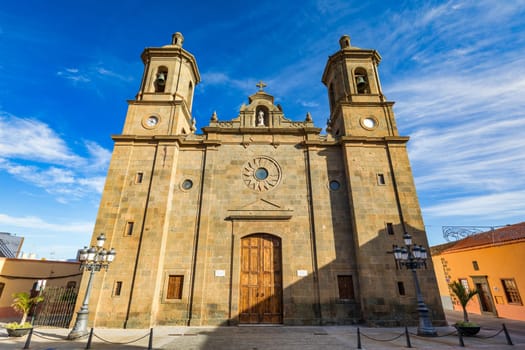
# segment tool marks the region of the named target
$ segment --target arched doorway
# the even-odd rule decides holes
[[[281,250],[281,241],[278,237],[267,234],[255,234],[242,238],[241,243],[240,299],[239,308],[239,322],[246,324],[278,324],[282,323],[282,273]]]

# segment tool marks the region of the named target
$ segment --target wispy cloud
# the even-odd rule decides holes
[[[50,162],[54,164],[77,164],[81,162],[81,158],[73,153],[67,146],[65,142],[47,125],[35,119],[27,118],[21,118],[4,113],[0,113],[0,157],[7,158],[15,158],[35,161]]]
[[[403,60],[412,62],[401,76],[389,80],[385,85],[386,94],[398,102],[395,109],[400,128],[411,136],[409,147],[416,182],[420,197],[437,199],[439,203],[423,205],[423,214],[429,218],[470,217],[473,223],[489,218],[494,220],[522,216],[525,209],[523,204],[525,180],[525,142],[522,135],[525,135],[525,100],[522,96],[525,89],[525,47],[523,38],[517,37],[509,28],[520,23],[525,7],[525,1],[503,3],[489,0],[475,2],[451,1],[435,6],[428,5],[400,13],[388,24],[396,27],[386,39],[391,46],[389,55],[400,61],[394,64],[403,65]],[[494,23],[505,24],[494,27]]]
[[[99,64],[95,64],[93,65],[87,66],[80,68],[63,68],[56,73],[59,76],[74,83],[75,85],[93,83],[99,81],[128,83],[134,80],[131,76],[118,73]]]
[[[525,198],[525,191],[512,191],[510,192],[503,192],[449,200],[445,203],[429,206],[424,209],[424,213],[437,217],[481,217],[490,218],[496,220],[501,220],[513,217],[522,217],[525,210],[525,203],[522,198]],[[505,207],[505,211],[500,209]]]
[[[110,151],[91,141],[85,141],[87,157],[76,154],[67,146],[66,141],[50,128],[46,123],[33,119],[16,117],[4,113],[0,117],[0,171],[4,171],[17,179],[42,189],[55,197],[57,201],[63,203],[84,198],[94,193],[98,194],[102,192],[105,174],[111,155]]]
[[[0,224],[4,226],[14,226],[26,229],[33,229],[45,231],[76,233],[82,233],[91,232],[93,228],[93,222],[67,222],[53,223],[47,222],[41,218],[34,216],[18,216],[20,217],[6,215],[0,213]]]

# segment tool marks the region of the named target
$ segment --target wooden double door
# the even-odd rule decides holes
[[[240,297],[239,308],[239,322],[246,324],[277,324],[282,323],[282,272],[281,249],[281,242],[280,238],[267,234],[256,234],[245,237],[241,241]]]

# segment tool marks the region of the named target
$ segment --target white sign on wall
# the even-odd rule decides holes
[[[225,270],[215,270],[215,276],[218,277],[224,277],[225,275]]]
[[[307,270],[297,270],[297,276],[302,277],[306,277],[308,274]]]

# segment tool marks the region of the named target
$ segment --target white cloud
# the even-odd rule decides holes
[[[88,233],[92,231],[94,223],[92,222],[75,222],[53,223],[47,222],[41,218],[34,216],[22,216],[16,217],[0,213],[0,224],[3,226],[15,226],[24,229],[30,229],[34,230],[74,233]]]
[[[71,81],[75,84],[82,83],[89,83],[103,80],[113,82],[123,82],[127,83],[134,80],[131,76],[125,75],[118,73],[113,70],[104,67],[100,64],[94,64],[79,68],[63,68],[56,73],[59,76],[63,78]]]
[[[27,160],[49,162],[55,164],[77,164],[82,160],[77,155],[73,154],[64,141],[46,124],[34,119],[26,118],[20,118],[0,112],[0,157],[9,158],[18,158]]]
[[[0,118],[0,169],[11,175],[19,181],[25,182],[42,189],[55,197],[58,202],[64,203],[102,193],[106,172],[111,156],[111,152],[92,141],[84,141],[88,156],[86,157],[73,153],[64,140],[57,135],[48,125],[37,120],[20,118],[4,114]]]
[[[437,217],[482,217],[501,220],[506,218],[523,216],[525,209],[525,191],[514,191],[510,192],[504,192],[500,193],[475,196],[450,200],[445,203],[425,207],[422,209],[425,214]]]

